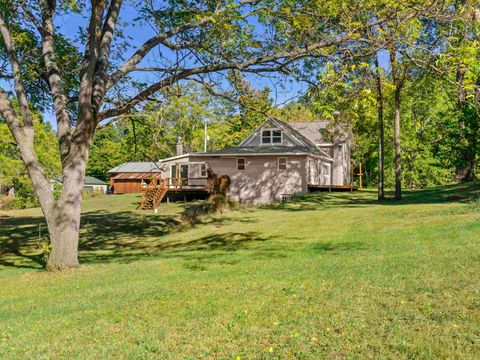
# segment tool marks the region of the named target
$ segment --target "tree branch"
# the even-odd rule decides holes
[[[68,154],[70,145],[71,130],[70,123],[70,118],[67,106],[67,99],[58,67],[55,56],[53,16],[55,8],[55,2],[51,0],[42,0],[41,4],[42,20],[43,28],[41,32],[42,38],[42,53],[47,73],[46,74],[47,80],[50,86],[57,122],[57,135],[59,139],[60,156],[63,161]]]
[[[107,71],[109,63],[109,56],[115,27],[117,23],[119,15],[123,2],[123,0],[112,0],[104,24],[99,46],[97,63],[94,80],[93,95],[93,103],[94,111],[97,112],[100,108],[106,89],[105,87],[108,76]]]
[[[8,54],[13,73],[14,81],[14,86],[20,109],[24,123],[23,130],[24,128],[25,137],[29,144],[33,146],[34,130],[28,103],[23,82],[21,75],[20,65],[16,54],[16,50],[9,30],[4,20],[2,15],[0,15],[0,31],[6,50]]]
[[[136,65],[152,50],[157,46],[163,43],[168,39],[174,36],[194,28],[200,27],[213,21],[215,17],[225,11],[229,11],[233,8],[226,6],[218,8],[211,14],[196,21],[183,24],[175,27],[161,34],[159,34],[151,38],[136,50],[134,54],[119,67],[110,77],[107,83],[106,90],[110,89],[115,84],[124,76],[135,68]],[[233,9],[239,9],[244,6],[249,5],[254,5],[260,1],[258,0],[242,0]],[[171,45],[173,43],[166,42],[166,46]]]

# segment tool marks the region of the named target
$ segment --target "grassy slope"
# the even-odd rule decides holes
[[[298,202],[261,209],[245,209],[225,214],[192,229],[180,228],[175,217],[183,205],[165,204],[157,215],[135,209],[135,196],[116,196],[89,200],[85,204],[81,258],[85,266],[76,271],[53,274],[38,272],[38,209],[0,214],[0,358],[25,357],[140,358],[307,358],[359,356],[364,357],[447,357],[476,358],[480,352],[480,212],[460,201],[469,190],[463,187],[446,187],[409,194],[401,205],[392,202],[374,203],[374,193],[313,194]]]

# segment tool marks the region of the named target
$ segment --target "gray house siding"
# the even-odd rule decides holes
[[[343,141],[341,142],[337,142],[334,144],[328,144],[318,145],[321,149],[333,158],[332,171],[332,185],[349,185],[351,181],[350,147],[347,141]]]
[[[242,203],[256,205],[265,204],[277,201],[281,201],[282,194],[297,194],[307,192],[307,179],[306,156],[269,156],[245,156],[246,164],[245,170],[237,170],[237,156],[227,157],[192,157],[191,161],[205,161],[210,169],[218,175],[228,175],[232,181],[228,191],[228,196],[233,199]],[[278,170],[278,157],[287,157],[287,170]]]

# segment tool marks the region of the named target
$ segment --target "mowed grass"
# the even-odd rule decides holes
[[[243,208],[211,218],[193,228],[180,225],[178,215],[186,204],[162,204],[159,214],[137,210],[138,197],[129,195],[97,198],[86,201],[82,220],[81,269],[67,272],[47,273],[40,271],[39,226],[42,222],[39,209],[0,213],[0,358],[92,358],[227,359],[412,358],[480,358],[480,207],[466,200],[478,192],[478,186],[468,185],[444,187],[407,193],[403,202],[375,202],[375,192],[311,194],[288,204],[257,208]]]

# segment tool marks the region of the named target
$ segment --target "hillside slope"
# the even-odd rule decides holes
[[[451,186],[409,193],[401,204],[390,201],[376,203],[373,192],[311,194],[292,203],[261,208],[246,208],[220,215],[190,229],[180,224],[177,216],[186,204],[163,204],[158,215],[136,209],[138,197],[132,195],[103,197],[86,201],[82,223],[81,270],[51,274],[40,271],[41,255],[38,241],[46,235],[38,209],[0,213],[0,358],[147,358],[178,359],[216,358],[237,359],[265,358],[380,357],[420,358],[445,357],[475,358],[480,352],[480,207],[477,202],[468,200],[479,190],[471,186]]]

